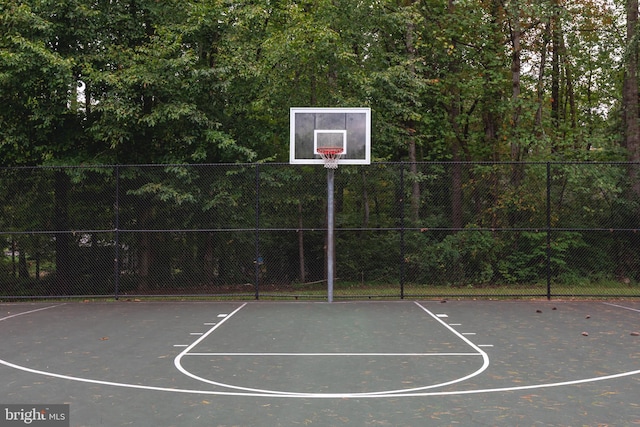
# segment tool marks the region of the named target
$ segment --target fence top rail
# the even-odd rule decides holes
[[[142,168],[165,168],[188,167],[248,167],[271,166],[286,166],[299,167],[307,165],[294,165],[284,162],[255,162],[253,163],[194,163],[140,164],[93,164],[71,165],[40,165],[4,166],[0,167],[0,171],[15,170],[24,170],[43,169],[48,170],[75,169],[83,169],[87,170],[96,169],[131,168],[137,167]],[[553,161],[420,161],[412,162],[406,161],[392,162],[372,162],[368,167],[379,165],[408,165],[412,164],[433,165],[542,165],[616,165],[621,166],[636,165],[640,165],[640,162],[626,161],[559,161],[555,160]]]
[[[114,229],[58,230],[0,230],[0,236],[19,235],[60,235],[64,234],[73,235],[116,233],[218,233],[243,232],[318,232],[327,231],[326,227],[304,227],[300,228],[288,227],[256,227],[226,228],[187,228],[157,229],[153,228],[145,229],[128,229],[124,228]],[[422,233],[437,232],[448,232],[452,233],[465,232],[531,232],[535,233],[554,232],[595,232],[618,233],[640,233],[640,228],[615,228],[543,227],[497,227],[493,228],[487,227],[466,228],[446,227],[399,227],[337,227],[335,231],[344,232],[360,232],[364,231],[375,232],[418,232]]]

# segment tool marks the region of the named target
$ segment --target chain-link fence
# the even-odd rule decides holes
[[[212,164],[9,168],[0,169],[3,202],[0,219],[3,253],[0,264],[0,298],[182,296],[257,299],[327,299],[327,171],[321,167],[280,164]],[[375,163],[368,166],[341,166],[335,173],[335,258],[334,298],[388,298],[640,296],[640,207],[630,178],[638,165],[623,163]]]

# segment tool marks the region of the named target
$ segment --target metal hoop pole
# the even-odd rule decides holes
[[[327,294],[328,302],[332,303],[333,299],[334,273],[335,258],[334,249],[334,169],[327,169]]]

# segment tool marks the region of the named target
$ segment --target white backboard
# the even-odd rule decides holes
[[[290,108],[290,164],[317,164],[322,165],[324,162],[318,153],[318,147],[343,147],[344,153],[337,163],[346,165],[351,164],[370,164],[371,132],[371,110],[367,108]]]

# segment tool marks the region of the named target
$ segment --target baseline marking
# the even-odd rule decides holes
[[[58,307],[65,305],[66,304],[56,304],[58,305],[49,306],[32,310],[24,312],[18,313],[1,318],[0,317],[0,321],[6,320],[12,318],[23,315],[28,314],[34,313],[36,312],[45,310]]]
[[[624,309],[640,313],[640,310],[638,309],[633,308],[616,304],[604,302],[603,304],[607,305]]]

